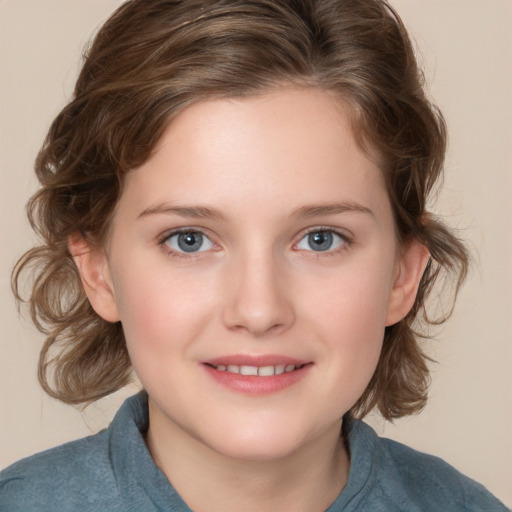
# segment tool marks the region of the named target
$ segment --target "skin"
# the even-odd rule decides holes
[[[339,435],[343,416],[364,392],[379,358],[385,326],[398,322],[410,309],[429,253],[416,242],[398,252],[391,208],[380,169],[355,143],[344,105],[325,92],[312,89],[299,90],[282,88],[253,98],[211,100],[190,106],[171,122],[150,160],[128,174],[112,223],[108,243],[104,250],[91,250],[78,236],[69,242],[94,310],[109,321],[121,321],[135,372],[149,394],[150,426],[146,441],[156,463],[194,511],[264,510],[324,511],[346,484],[350,461]],[[204,363],[231,355],[289,357],[308,363],[299,380],[279,391],[248,393],[218,383]],[[183,253],[178,244],[178,229],[204,233],[203,246],[197,252]],[[307,234],[332,233],[333,243],[327,250],[317,251]]]

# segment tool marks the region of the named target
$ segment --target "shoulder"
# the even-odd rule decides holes
[[[394,502],[400,507],[406,507],[402,510],[480,512],[507,512],[505,506],[490,493],[485,487],[464,475],[440,458],[417,451],[402,444],[389,439],[379,438],[371,428],[361,422],[356,428],[362,429],[365,435],[374,438],[374,460],[376,468],[376,483],[389,500]]]
[[[115,505],[110,506],[109,497],[116,494],[116,482],[109,459],[108,431],[103,431],[98,434],[39,453],[15,463],[0,473],[0,500],[2,511],[13,512],[35,510],[43,512],[50,511],[87,510],[117,510]]]
[[[485,487],[464,475],[440,458],[417,451],[394,441],[383,439],[382,444],[389,460],[400,477],[399,481],[408,495],[412,495],[420,503],[427,502],[431,504],[436,503],[437,510],[442,510],[442,505],[448,510],[481,511],[501,511],[506,509]]]

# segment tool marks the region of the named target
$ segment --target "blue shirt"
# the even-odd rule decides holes
[[[5,512],[93,512],[158,512],[191,512],[188,507],[153,461],[144,441],[149,422],[148,415],[147,395],[142,392],[125,401],[108,429],[95,435],[54,448],[19,461],[0,473],[0,511]],[[466,477],[440,459],[416,451],[390,440],[379,438],[369,426],[360,421],[350,420],[347,430],[351,464],[347,485],[326,512],[399,512],[449,512],[468,511],[507,512],[506,508],[482,486]]]

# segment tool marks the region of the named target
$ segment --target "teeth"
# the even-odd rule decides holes
[[[304,365],[286,365],[266,366],[260,367],[252,366],[226,365],[220,364],[213,367],[220,371],[225,371],[246,376],[257,376],[266,377],[276,375],[280,375],[284,373],[289,373],[297,369],[299,369]]]
[[[240,374],[243,375],[250,375],[257,376],[258,374],[258,368],[253,366],[241,366],[240,369]]]
[[[259,376],[272,376],[275,374],[275,370],[273,366],[267,366],[263,367],[260,367],[257,372]]]

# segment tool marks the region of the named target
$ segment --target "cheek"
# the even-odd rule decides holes
[[[329,367],[333,377],[339,382],[341,388],[356,400],[365,389],[376,367],[380,354],[384,335],[387,306],[390,290],[390,273],[382,271],[382,267],[363,266],[359,267],[351,267],[351,271],[327,279],[323,282],[322,291],[317,287],[310,290],[303,311],[311,319],[310,323],[324,342],[327,350],[326,354],[330,358]]]
[[[123,278],[116,280],[116,296],[129,351],[133,358],[138,357],[157,358],[165,352],[172,352],[183,348],[189,340],[196,336],[213,315],[215,309],[213,287],[204,276],[192,275],[185,271],[170,271],[168,265],[137,265],[132,262],[128,268],[139,268],[137,275],[131,275],[120,267],[119,277]]]
[[[305,284],[303,295],[309,309],[320,319],[319,323],[342,332],[348,330],[352,331],[355,336],[359,333],[363,336],[372,332],[383,332],[385,325],[388,302],[391,291],[391,271],[392,265],[367,265],[362,261],[357,265],[348,265],[347,268],[323,277],[310,285]]]

